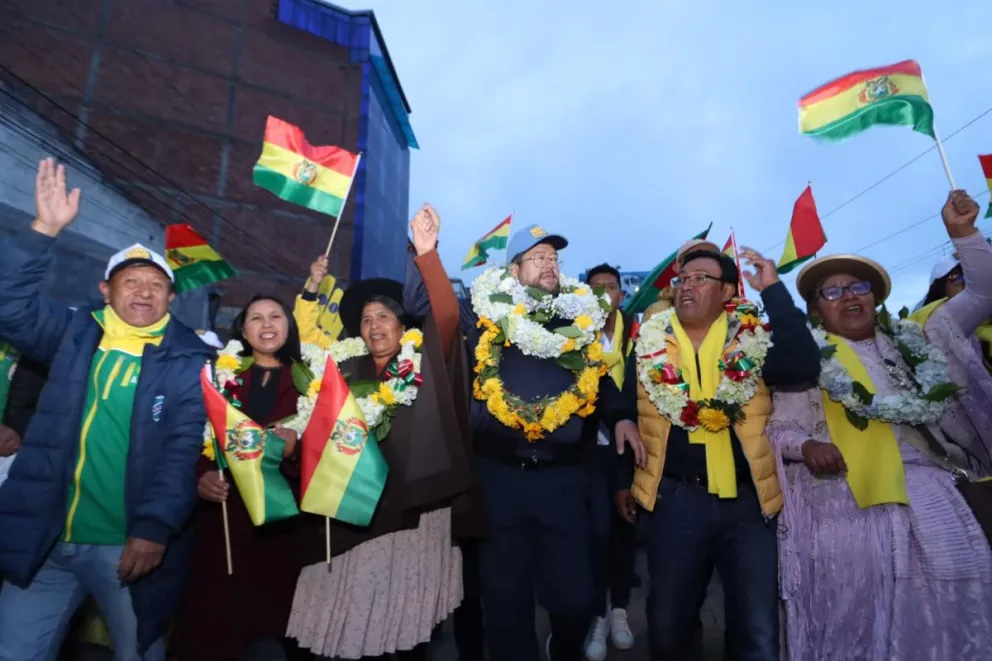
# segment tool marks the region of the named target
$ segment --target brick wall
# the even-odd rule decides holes
[[[92,161],[162,223],[188,222],[204,234],[243,275],[225,286],[225,305],[239,305],[258,290],[291,297],[304,282],[310,261],[326,247],[333,219],[289,205],[251,184],[251,170],[259,152],[265,117],[270,113],[305,128],[312,144],[333,144],[357,151],[363,65],[350,63],[346,48],[275,21],[272,0],[5,0],[0,6],[0,64],[54,100],[54,104],[41,102],[36,109],[72,137]],[[352,238],[350,210],[345,212],[332,257],[332,271],[344,275],[350,272]]]

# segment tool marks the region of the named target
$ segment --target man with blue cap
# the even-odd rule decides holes
[[[476,373],[485,372],[485,365],[495,366],[495,376],[477,377],[472,412],[473,442],[490,535],[478,548],[489,661],[538,661],[541,655],[535,631],[535,598],[548,611],[552,633],[545,648],[551,661],[576,661],[582,658],[585,638],[595,602],[590,542],[589,479],[586,464],[596,446],[601,412],[613,419],[627,419],[618,411],[625,405],[612,379],[594,370],[593,393],[584,407],[573,412],[577,380],[583,364],[563,365],[562,355],[585,356],[581,348],[600,344],[583,339],[599,333],[607,314],[587,286],[561,276],[559,253],[569,245],[565,237],[531,224],[513,234],[507,249],[508,267],[490,269],[473,282],[471,300],[462,302],[460,318],[470,354],[476,358]],[[422,319],[428,312],[427,295],[416,263],[435,254],[433,249],[409,262],[403,300],[408,313]],[[617,426],[618,446],[638,440],[633,424],[623,421]],[[441,221],[429,205],[424,208],[435,235]],[[576,329],[590,329],[590,334],[578,333]],[[577,384],[588,391],[588,382]]]

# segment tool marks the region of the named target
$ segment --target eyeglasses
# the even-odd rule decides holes
[[[844,295],[845,291],[849,291],[853,296],[863,296],[869,294],[872,290],[870,281],[857,281],[845,286],[834,285],[820,289],[819,294],[825,301],[835,301],[841,299]]]
[[[541,254],[524,258],[519,261],[524,262],[530,261],[540,268],[550,264],[554,266],[561,267],[564,263],[564,261],[559,259],[556,255],[548,255]]]
[[[965,278],[963,273],[950,273],[946,278],[947,283],[959,283],[963,285],[965,284]]]
[[[683,288],[687,286],[695,287],[699,287],[705,284],[709,281],[722,282],[720,278],[703,273],[695,273],[682,277],[676,277],[671,280],[671,287],[674,289]]]

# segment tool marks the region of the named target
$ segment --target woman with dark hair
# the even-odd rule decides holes
[[[320,655],[336,659],[425,659],[433,628],[449,616],[462,599],[462,566],[460,550],[453,543],[452,500],[468,491],[471,482],[467,446],[467,373],[464,343],[459,341],[459,307],[451,285],[434,248],[437,238],[424,208],[411,223],[431,309],[422,332],[414,329],[402,306],[403,284],[392,280],[374,279],[354,283],[345,293],[340,306],[341,319],[349,338],[331,347],[331,354],[354,392],[358,383],[378,382],[378,388],[361,407],[372,411],[375,402],[386,402],[389,429],[375,432],[389,470],[387,481],[369,526],[361,527],[330,521],[331,567],[321,561],[302,570],[297,586],[287,634]],[[376,429],[377,423],[367,415],[368,426]]]
[[[963,269],[956,253],[938,261],[932,269],[929,288],[926,296],[913,313],[911,318],[920,323],[925,323],[932,313],[946,302],[962,293],[966,292],[966,283]],[[979,325],[969,340],[982,357],[987,369],[992,370],[992,318]]]
[[[214,461],[203,456],[198,468],[200,504],[196,519],[197,539],[185,601],[175,628],[172,651],[180,661],[224,661],[240,659],[254,643],[271,640],[281,641],[289,661],[312,657],[301,649],[284,638],[299,569],[321,557],[320,539],[308,534],[306,514],[256,527],[252,524],[238,491],[220,477]],[[281,300],[268,296],[255,296],[233,322],[232,343],[241,343],[242,367],[238,378],[241,386],[236,396],[245,414],[258,423],[272,428],[286,443],[281,470],[299,499],[299,469],[296,433],[278,424],[295,414],[299,392],[294,384],[293,366],[301,362],[300,335],[292,313]],[[227,503],[234,575],[227,575],[222,501]]]

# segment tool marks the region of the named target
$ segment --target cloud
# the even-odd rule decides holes
[[[846,72],[915,57],[924,65],[942,129],[947,134],[992,104],[983,82],[992,45],[985,33],[992,20],[992,5],[977,2],[964,22],[958,14],[935,14],[923,0],[905,0],[897,14],[879,3],[859,6],[856,18],[831,6],[650,2],[642,1],[610,6],[592,1],[471,3],[454,0],[342,2],[350,8],[374,8],[414,112],[411,119],[423,149],[413,157],[411,205],[431,200],[446,220],[441,254],[453,274],[471,243],[513,210],[518,224],[537,222],[566,233],[572,242],[565,257],[569,273],[605,259],[631,269],[648,269],[711,221],[715,238],[721,242],[733,225],[740,243],[763,249],[784,239],[794,200],[810,179],[822,213],[834,208],[930,146],[926,138],[903,129],[879,129],[839,145],[821,145],[796,134],[796,99],[818,85]],[[946,181],[934,153],[825,220],[829,252],[854,251],[937,211],[946,195]],[[868,255],[892,267],[946,240],[939,224],[911,230],[870,249]],[[984,121],[948,143],[948,153],[962,186],[979,180],[974,152],[992,143],[992,121]],[[931,263],[924,254],[919,269],[899,273],[899,279],[915,287]]]

